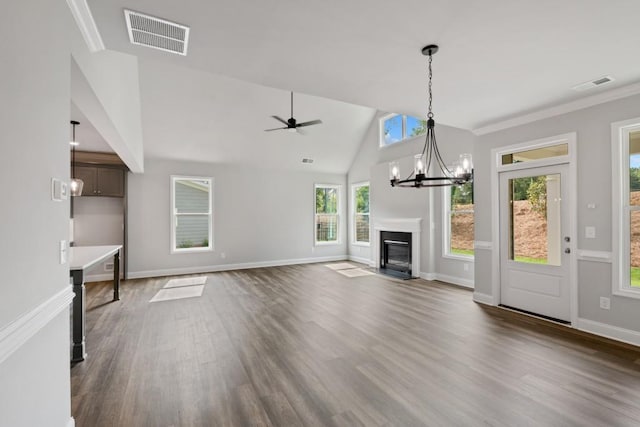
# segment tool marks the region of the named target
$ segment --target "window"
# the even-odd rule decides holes
[[[171,176],[171,253],[206,251],[213,249],[212,238],[212,178]]]
[[[445,232],[443,237],[444,243],[444,255],[455,257],[474,257],[474,206],[473,183],[469,182],[459,186],[454,186],[444,189],[444,194],[445,220]]]
[[[339,243],[339,230],[340,194],[340,186],[332,185],[317,184],[315,187],[315,240],[316,244],[332,244]]]
[[[613,245],[614,249],[613,260],[613,294],[640,298],[640,118],[629,121],[612,124],[613,191],[613,214],[614,220]]]
[[[352,190],[353,222],[353,240],[354,244],[358,244],[369,245],[370,239],[369,202],[369,183],[367,182],[353,185]]]
[[[426,131],[426,120],[424,120],[410,116],[394,114],[382,118],[380,126],[380,146],[383,147],[411,138],[424,134]]]

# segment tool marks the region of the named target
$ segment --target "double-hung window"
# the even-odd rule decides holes
[[[612,124],[613,215],[613,275],[612,279],[613,287],[612,294],[640,298],[640,118]]]
[[[380,121],[380,146],[383,147],[408,139],[421,135],[426,133],[426,120],[421,119],[411,116],[395,114],[391,114],[382,118]]]
[[[445,226],[443,235],[444,247],[443,252],[445,256],[460,257],[474,257],[474,213],[473,182],[469,182],[462,185],[444,188],[444,210]]]
[[[213,179],[204,177],[171,176],[171,253],[206,251],[213,249],[212,234],[212,201]]]
[[[340,242],[339,228],[340,216],[340,186],[336,185],[322,184],[315,184],[315,244],[335,244]]]
[[[352,185],[352,196],[353,218],[352,226],[353,232],[353,243],[361,245],[369,245],[370,241],[369,201],[369,182]]]

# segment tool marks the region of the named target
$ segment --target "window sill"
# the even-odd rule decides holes
[[[339,241],[332,241],[330,242],[315,242],[315,246],[334,246],[341,245],[341,242]]]
[[[191,248],[177,249],[173,249],[171,250],[171,254],[181,254],[196,253],[213,252],[213,247],[209,247],[205,248]]]
[[[366,247],[370,247],[371,246],[370,242],[352,242],[351,244],[354,246]]]
[[[623,289],[617,288],[618,289],[613,289],[612,294],[616,296],[626,297],[629,298],[640,299],[640,287],[636,290],[627,289]]]
[[[470,262],[471,263],[475,262],[475,257],[472,255],[460,255],[447,253],[447,254],[442,255],[442,258],[460,261]]]

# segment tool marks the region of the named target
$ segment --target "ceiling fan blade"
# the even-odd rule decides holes
[[[286,125],[288,125],[288,122],[285,120],[279,117],[274,115],[275,116],[270,116],[273,118],[281,122]]]
[[[270,131],[281,130],[288,129],[288,127],[278,127],[280,128],[267,129],[263,131]]]
[[[322,121],[320,120],[312,120],[314,121],[309,121],[297,124],[296,127],[302,127],[309,126],[313,125],[322,124]]]

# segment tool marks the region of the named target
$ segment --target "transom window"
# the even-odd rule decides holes
[[[213,249],[212,238],[212,190],[213,182],[212,178],[171,176],[171,253],[206,251]]]
[[[352,185],[352,192],[353,220],[352,226],[353,232],[353,240],[354,244],[358,244],[369,245],[370,241],[369,201],[369,182]]]
[[[629,121],[612,124],[613,191],[614,241],[613,294],[640,298],[640,118]]]
[[[421,119],[411,116],[394,114],[381,118],[380,127],[380,147],[386,146],[411,138],[422,135],[422,134],[426,133],[426,120]]]
[[[340,185],[315,184],[315,244],[324,244],[339,243],[340,197]]]
[[[444,189],[445,224],[444,243],[444,251],[445,256],[461,257],[474,257],[474,206],[473,183],[469,182],[459,186],[454,186]]]

